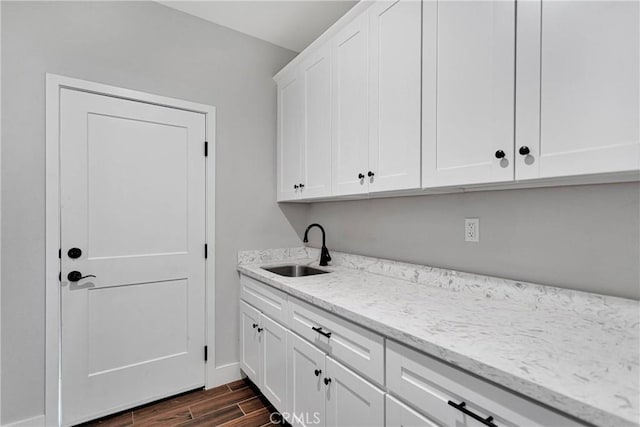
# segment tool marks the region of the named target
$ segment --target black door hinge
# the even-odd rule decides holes
[[[208,361],[208,346],[205,345],[204,348],[204,360],[205,362]]]
[[[206,158],[208,155],[208,141],[205,141],[204,144],[204,154]]]
[[[59,259],[61,259],[61,248],[59,248]]]
[[[61,272],[59,272],[59,281],[61,284]]]
[[[205,244],[204,247],[204,256],[206,260],[208,257],[208,244]]]

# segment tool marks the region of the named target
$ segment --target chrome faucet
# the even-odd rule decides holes
[[[326,237],[324,228],[319,224],[315,223],[308,226],[305,232],[303,240],[304,243],[308,243],[308,233],[310,229],[315,226],[321,229],[322,235],[322,244],[319,265],[322,266],[327,266],[329,261],[331,261],[331,257],[328,250],[326,246]]]

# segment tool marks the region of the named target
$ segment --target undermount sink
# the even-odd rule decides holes
[[[330,272],[303,265],[283,265],[285,266],[265,267],[261,268],[265,270],[282,276],[291,277],[299,277],[315,275],[328,273]]]

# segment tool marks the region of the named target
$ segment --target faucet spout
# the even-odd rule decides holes
[[[317,227],[321,230],[322,234],[322,245],[319,264],[321,266],[327,266],[329,261],[331,261],[331,257],[328,250],[326,246],[326,234],[324,228],[319,224],[316,223],[309,225],[305,231],[303,242],[308,244],[308,233],[311,228]]]

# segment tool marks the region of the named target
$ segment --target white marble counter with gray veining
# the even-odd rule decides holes
[[[310,248],[294,248],[265,251],[243,251],[238,254],[238,271],[395,340],[427,353],[566,413],[599,426],[640,426],[640,303],[636,301],[422,266],[334,252],[332,265],[324,268],[333,273],[299,278],[282,277],[264,270],[259,267],[288,263],[317,265],[319,250]]]

